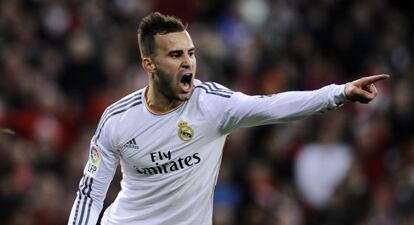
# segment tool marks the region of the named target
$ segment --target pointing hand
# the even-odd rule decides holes
[[[353,81],[346,84],[345,89],[345,95],[347,99],[353,102],[358,102],[366,104],[372,100],[377,96],[378,92],[374,84],[375,82],[389,78],[389,75],[385,74],[381,74],[379,75],[375,75],[361,78]]]

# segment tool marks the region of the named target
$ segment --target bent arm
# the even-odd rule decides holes
[[[119,160],[119,152],[113,147],[107,127],[102,128],[98,130],[103,132],[101,132],[92,139],[89,151],[89,157],[84,169],[82,178],[80,182],[75,201],[72,207],[71,213],[68,221],[68,225],[94,225],[96,224],[103,206],[103,202],[110,184],[114,176]]]
[[[91,225],[95,225],[102,209],[106,193],[112,180],[118,164],[118,157],[110,152],[92,143],[91,146],[88,161],[84,169],[84,173],[80,182],[75,201],[72,207],[71,213],[69,218],[68,225],[76,225],[80,224]]]

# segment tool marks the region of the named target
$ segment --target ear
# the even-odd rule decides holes
[[[152,60],[150,58],[144,57],[142,60],[142,66],[146,72],[152,74],[150,73],[154,73],[156,71],[156,67]]]

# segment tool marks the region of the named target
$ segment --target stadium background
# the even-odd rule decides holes
[[[136,38],[137,25],[143,16],[154,10],[179,16],[187,23],[197,49],[199,79],[216,81],[236,90],[252,94],[268,94],[281,91],[314,89],[330,83],[343,83],[363,75],[382,73],[391,73],[391,80],[378,83],[379,97],[369,105],[352,104],[338,110],[290,124],[241,129],[231,135],[224,150],[223,162],[215,197],[214,225],[329,225],[414,225],[414,122],[413,5],[409,1],[363,0],[282,0],[278,1],[264,0],[178,0],[174,1],[160,0],[69,1],[59,0],[0,0],[0,127],[5,128],[0,135],[0,225],[58,225],[66,223],[88,152],[88,145],[103,109],[122,96],[146,84],[146,74],[141,70]],[[107,196],[106,206],[117,194],[120,177],[118,172]]]

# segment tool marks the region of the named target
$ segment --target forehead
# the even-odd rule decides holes
[[[158,34],[154,36],[155,43],[156,45],[156,49],[162,51],[183,50],[187,50],[193,48],[194,46],[191,38],[188,32],[187,31],[184,31],[180,32],[176,32],[164,34]]]

